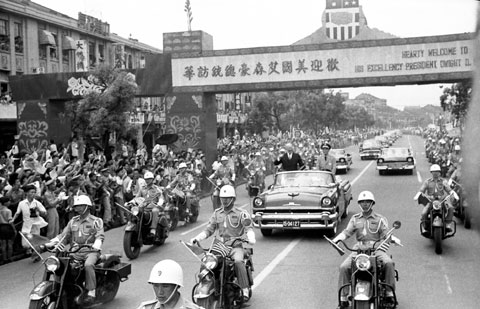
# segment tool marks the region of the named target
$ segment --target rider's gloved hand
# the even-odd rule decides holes
[[[254,245],[256,242],[255,234],[253,230],[251,229],[243,236],[246,236],[246,240],[249,244]]]
[[[190,240],[190,243],[194,244],[193,243],[201,241],[207,238],[207,234],[204,232],[202,232]]]
[[[391,238],[391,242],[399,246],[403,246],[400,239],[392,235]]]
[[[332,241],[335,243],[338,243],[339,241],[343,241],[347,238],[346,237],[343,233],[338,234]]]
[[[100,239],[97,239],[92,246],[93,249],[95,250],[99,250],[99,251],[101,250],[102,242]]]

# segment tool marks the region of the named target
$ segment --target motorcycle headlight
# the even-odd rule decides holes
[[[58,258],[54,256],[51,256],[46,259],[44,264],[46,268],[49,272],[56,272],[60,267],[60,262]]]
[[[441,204],[440,201],[436,201],[438,200],[434,201],[433,202],[433,209],[438,210],[441,208]]]
[[[216,256],[210,253],[208,254],[206,254],[202,259],[203,264],[204,264],[207,269],[213,269],[217,266],[218,262],[218,260]]]
[[[260,198],[256,197],[253,202],[255,208],[256,207],[262,207],[264,203],[264,201]]]
[[[356,264],[357,269],[361,270],[362,271],[366,271],[366,270],[370,269],[371,264],[370,261],[369,256],[364,254],[359,254],[356,258],[355,262]]]
[[[328,197],[326,197],[322,199],[322,206],[330,206],[332,204],[332,200]]]
[[[138,206],[133,206],[131,209],[132,214],[136,216],[139,214],[139,210],[140,210]]]

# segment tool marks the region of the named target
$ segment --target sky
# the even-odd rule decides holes
[[[321,19],[325,6],[326,0],[190,0],[193,15],[192,30],[202,30],[213,36],[214,49],[225,49],[290,45],[314,32],[322,26]],[[74,18],[78,18],[78,11],[110,23],[110,31],[126,38],[132,37],[142,42],[158,48],[163,48],[162,34],[166,32],[188,31],[184,0],[139,0],[131,1],[109,0],[32,0],[37,3]],[[399,37],[413,37],[474,32],[476,27],[478,2],[474,0],[359,0],[370,28],[376,28]],[[349,93],[351,99],[361,93],[368,93],[386,100],[388,105],[401,109],[405,106],[423,106],[429,104],[438,105],[442,90],[438,84],[418,86],[373,87],[334,89]]]

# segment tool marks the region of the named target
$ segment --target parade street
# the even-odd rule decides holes
[[[452,238],[446,239],[443,244],[443,254],[435,255],[433,241],[420,236],[419,225],[421,208],[413,199],[422,182],[430,176],[424,152],[423,140],[420,136],[405,135],[395,143],[396,147],[412,147],[418,167],[412,175],[392,175],[380,176],[376,168],[376,161],[361,161],[356,146],[347,148],[353,157],[352,169],[345,175],[340,175],[352,183],[353,199],[350,205],[348,218],[341,223],[339,232],[345,227],[352,214],[359,211],[356,201],[359,191],[371,190],[376,198],[374,210],[388,218],[390,226],[397,219],[403,224],[394,234],[402,240],[404,247],[391,246],[389,253],[393,256],[399,275],[396,291],[400,308],[478,308],[480,244],[480,236],[475,229],[467,230],[461,224],[457,224],[457,234]],[[297,231],[289,232],[275,231],[271,237],[265,237],[256,229],[257,242],[253,254],[255,284],[252,297],[248,304],[250,308],[335,308],[337,304],[338,267],[346,256],[340,256],[324,239],[320,231]],[[185,249],[180,240],[188,241],[204,229],[212,210],[210,199],[206,198],[201,201],[200,217],[196,224],[181,226],[171,233],[165,244],[159,247],[144,247],[138,259],[132,261],[132,273],[127,281],[122,283],[115,299],[100,308],[135,308],[140,302],[154,298],[153,289],[147,282],[150,270],[155,263],[163,259],[174,259],[184,268],[185,285],[180,291],[189,299],[200,265],[199,261]],[[44,269],[42,263],[32,263],[31,258],[0,266],[0,290],[1,308],[28,308],[30,290],[41,278]],[[107,231],[103,252],[115,252],[123,255],[123,227]],[[244,184],[237,187],[237,206],[251,208]],[[201,242],[205,246],[210,244],[211,238]],[[271,175],[267,179],[267,185],[273,180]],[[480,223],[473,221],[474,226]]]

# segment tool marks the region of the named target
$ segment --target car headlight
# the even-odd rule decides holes
[[[370,269],[371,264],[370,261],[369,256],[364,254],[359,254],[356,258],[355,262],[358,269],[362,271],[366,271],[366,270]]]
[[[256,207],[262,207],[264,205],[264,201],[260,198],[256,197],[253,202],[255,208]]]
[[[385,161],[383,159],[379,159],[378,158],[377,163],[382,163]]]
[[[409,157],[408,159],[407,157],[407,162],[413,162],[413,158]]]
[[[322,206],[330,206],[332,204],[332,200],[328,197],[326,197],[322,199]]]
[[[46,259],[44,264],[46,268],[49,272],[56,272],[60,267],[60,262],[58,258],[54,256],[51,256]]]
[[[204,264],[207,269],[213,269],[217,266],[218,262],[218,261],[217,257],[214,254],[208,253],[202,258],[202,263]]]
[[[131,209],[132,214],[136,216],[139,214],[139,207],[137,206],[133,206]]]
[[[344,158],[340,158],[340,160],[339,161],[343,163],[345,162],[345,159]]]

